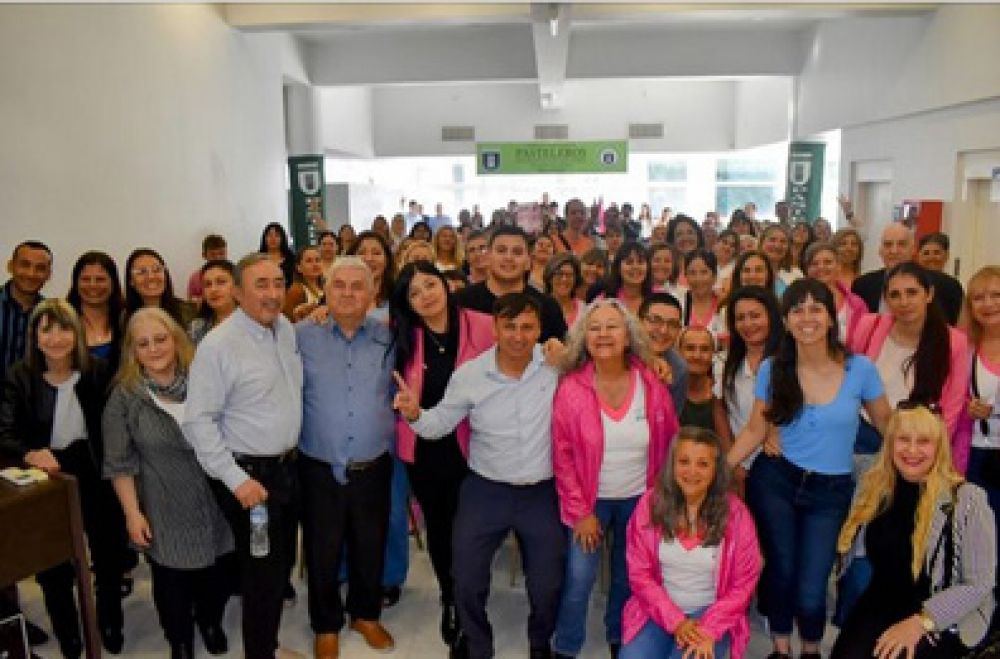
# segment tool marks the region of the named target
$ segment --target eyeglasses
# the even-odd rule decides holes
[[[167,269],[163,266],[153,266],[146,268],[136,268],[131,271],[132,275],[136,277],[143,277],[151,275],[162,275]]]
[[[553,279],[573,279],[576,274],[572,271],[558,271],[552,274]]]
[[[489,251],[489,247],[486,245],[481,245],[479,246],[469,247],[467,250],[468,253],[477,253],[484,254]]]
[[[896,406],[896,411],[910,411],[922,408],[926,409],[933,414],[938,416],[942,416],[942,409],[939,403],[935,402],[925,403],[906,399],[898,402]]]
[[[654,314],[643,316],[642,320],[657,328],[664,327],[671,329],[677,330],[681,328],[681,322],[675,319],[668,319]]]

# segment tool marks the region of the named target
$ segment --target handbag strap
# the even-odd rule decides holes
[[[973,352],[972,358],[971,373],[970,379],[972,392],[977,399],[981,398],[978,382],[978,371],[979,353],[977,347]],[[979,426],[982,433],[985,437],[989,437],[989,424],[988,419],[979,419]]]
[[[952,587],[955,557],[954,526],[955,509],[957,505],[957,495],[960,484],[953,493],[952,499],[946,506],[946,519],[929,565],[932,567],[936,561],[939,553],[943,548],[944,554],[944,569],[942,585],[942,590]]]

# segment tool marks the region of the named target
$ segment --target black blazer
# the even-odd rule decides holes
[[[944,273],[933,271],[928,271],[935,291],[935,299],[943,311],[949,324],[953,325],[957,323],[961,310],[964,294],[961,284],[954,278]],[[856,278],[851,287],[853,292],[863,299],[871,312],[877,313],[882,299],[886,269],[881,269],[866,273]]]
[[[0,453],[21,460],[26,452],[46,448],[50,445],[57,390],[46,382],[41,374],[33,373],[24,360],[14,365],[8,373],[0,399]],[[88,441],[95,463],[99,465],[103,456],[102,427],[102,414],[107,399],[109,380],[107,365],[103,360],[92,357],[90,369],[83,372],[74,388],[84,416],[88,434]]]

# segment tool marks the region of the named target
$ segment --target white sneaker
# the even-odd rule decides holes
[[[274,652],[275,659],[306,659],[306,655],[303,654],[296,651],[281,647],[278,647]]]

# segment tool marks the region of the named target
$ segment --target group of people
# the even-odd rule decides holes
[[[609,554],[604,636],[613,657],[745,657],[752,604],[767,620],[775,659],[790,658],[797,628],[800,658],[814,659],[826,628],[828,579],[838,564],[837,657],[952,657],[985,641],[994,627],[1000,473],[1000,267],[986,266],[962,286],[943,272],[948,237],[915,240],[909,227],[890,223],[878,244],[885,269],[861,273],[862,238],[853,227],[821,235],[822,224],[761,223],[750,207],[736,212],[724,230],[713,213],[701,223],[679,214],[641,238],[615,213],[602,213],[603,234],[595,231],[594,211],[575,198],[535,236],[503,220],[485,229],[441,222],[377,220],[369,231],[320,232],[316,243],[293,252],[281,224],[266,226],[258,250],[232,263],[220,235],[205,238],[202,265],[179,299],[162,256],[146,247],[128,255],[122,286],[114,259],[99,251],[78,257],[65,299],[42,299],[53,256],[43,242],[25,241],[12,250],[10,279],[0,292],[0,330],[4,383],[0,405],[0,452],[33,467],[76,475],[95,577],[99,629],[106,650],[118,654],[126,643],[122,604],[138,549],[151,567],[154,604],[172,657],[192,657],[196,627],[212,655],[229,649],[221,618],[231,593],[242,594],[243,650],[247,658],[295,657],[278,639],[301,527],[314,657],[334,659],[346,626],[377,650],[392,650],[396,641],[380,621],[382,608],[397,601],[406,575],[410,494],[419,506],[440,598],[440,635],[451,657],[492,657],[495,649],[487,608],[494,554],[512,533],[523,561],[529,611],[527,631],[531,658],[580,655],[602,551]],[[69,658],[83,652],[68,563],[37,575],[60,649]],[[16,611],[16,592],[6,591],[0,605]]]

